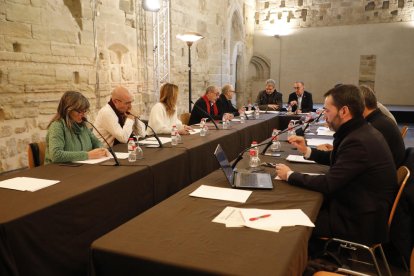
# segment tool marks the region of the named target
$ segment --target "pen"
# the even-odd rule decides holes
[[[266,214],[264,215],[259,216],[257,217],[253,217],[248,220],[253,221],[263,218],[266,218],[271,216],[271,214]]]

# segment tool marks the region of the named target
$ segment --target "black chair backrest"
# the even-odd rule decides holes
[[[38,143],[30,143],[29,145],[31,149],[33,157],[34,165],[36,167],[41,165],[40,158],[40,153]]]

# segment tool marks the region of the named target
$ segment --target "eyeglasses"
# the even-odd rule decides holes
[[[300,89],[302,87],[292,87],[295,89]]]
[[[73,110],[80,114],[87,114],[89,111],[90,110]]]

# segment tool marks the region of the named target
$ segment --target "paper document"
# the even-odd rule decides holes
[[[308,163],[315,163],[315,161],[303,159],[305,158],[301,155],[290,155],[285,159],[291,162]]]
[[[129,155],[129,153],[127,152],[115,152],[116,157],[119,159],[127,159]]]
[[[279,232],[282,227],[287,227],[301,225],[303,226],[314,227],[314,225],[307,215],[302,210],[298,209],[275,210],[257,209],[242,208],[230,207],[228,206],[217,216],[211,221],[218,223],[226,224],[226,227],[241,227],[243,226],[255,229],[275,232]]]
[[[194,127],[191,131],[190,129],[189,132],[191,135],[200,133],[201,129],[200,128],[196,129]]]
[[[155,137],[150,137],[139,141],[139,144],[146,145],[157,145],[159,144]],[[159,137],[160,140],[162,144],[168,143],[171,142],[171,138],[167,137]]]
[[[0,188],[4,188],[17,190],[22,191],[28,191],[33,192],[38,190],[55,184],[61,182],[58,180],[51,180],[34,178],[26,177],[17,177],[9,179],[0,182]]]
[[[333,136],[335,132],[326,127],[318,127],[317,132],[318,135]]]
[[[91,159],[79,161],[74,161],[73,163],[91,164],[95,164],[100,163],[104,161],[108,160],[112,158],[112,156],[108,156],[104,157],[96,159]]]
[[[241,190],[234,189],[228,188],[215,187],[204,185],[202,185],[189,195],[191,196],[212,199],[232,201],[236,202],[245,203],[253,191]]]
[[[278,114],[281,112],[273,110],[269,110],[265,111],[266,110],[260,110],[260,113],[265,113],[274,114]]]
[[[328,144],[333,145],[333,140],[331,139],[325,139],[313,138],[309,138],[311,139],[306,139],[308,147],[309,146],[316,146],[324,144]]]
[[[213,222],[225,224],[227,228],[228,227],[243,227],[244,225],[244,221],[239,208],[232,207],[228,206],[216,217],[213,220]]]
[[[230,121],[235,122],[240,122],[240,119],[238,118],[234,118]]]

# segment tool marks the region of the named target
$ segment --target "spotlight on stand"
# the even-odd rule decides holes
[[[143,0],[142,3],[143,8],[145,11],[158,12],[160,9],[161,5],[160,0]]]

